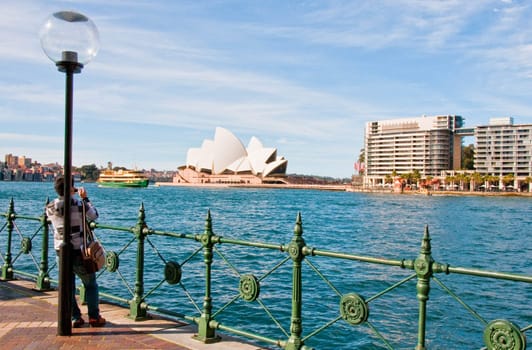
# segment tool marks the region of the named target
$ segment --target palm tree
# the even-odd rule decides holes
[[[531,176],[527,176],[524,180],[523,182],[526,184],[528,184],[528,192],[532,192],[532,178]]]
[[[469,187],[470,176],[464,173],[461,173],[456,176],[456,177],[460,184],[459,186],[460,190],[464,190],[464,187]]]
[[[489,190],[490,184],[490,180],[489,182],[491,175],[482,175],[482,181],[484,185],[486,191]]]
[[[413,174],[411,173],[404,173],[406,174],[401,174],[400,177],[403,181],[402,182],[402,186],[403,188],[405,184],[411,184],[412,182]]]
[[[502,180],[504,185],[507,186],[512,185],[513,188],[513,182],[514,184],[515,177],[513,173],[508,173],[510,174],[505,175]]]
[[[417,187],[419,188],[419,182],[421,178],[421,175],[419,171],[420,170],[414,169],[411,176],[412,181],[414,181],[415,182]]]
[[[483,178],[481,174],[477,172],[475,172],[471,175],[470,179],[472,183],[471,186],[470,190],[475,190],[477,189],[477,185],[481,184],[483,180]]]
[[[491,189],[491,185],[499,182],[499,178],[498,176],[490,175],[486,175],[484,176],[484,180],[486,183],[486,190]]]
[[[424,186],[425,187],[429,189],[431,188],[431,184],[433,177],[433,176],[428,175],[427,177],[426,175],[424,182],[423,180]]]
[[[451,188],[454,188],[454,182],[456,181],[456,177],[454,176],[446,176],[445,180],[445,184],[450,185],[451,185]]]

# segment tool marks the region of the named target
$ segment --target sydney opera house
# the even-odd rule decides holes
[[[287,160],[283,157],[278,157],[276,148],[264,148],[262,144],[254,135],[250,140],[247,147],[232,133],[225,128],[217,127],[215,131],[214,140],[205,139],[200,148],[190,148],[187,153],[186,165],[178,167],[178,172],[174,179],[173,183],[204,184],[246,184],[285,183]]]

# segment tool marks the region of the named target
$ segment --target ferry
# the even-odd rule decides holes
[[[99,187],[147,187],[149,182],[148,178],[142,171],[132,170],[104,170],[100,175],[97,181]]]

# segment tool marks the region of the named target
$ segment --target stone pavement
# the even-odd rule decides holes
[[[191,339],[195,332],[195,327],[178,321],[166,319],[155,315],[149,320],[136,322],[126,317],[129,310],[122,307],[101,301],[100,307],[102,316],[107,320],[106,326],[99,328],[90,328],[87,323],[83,328],[72,329],[72,336],[57,336],[57,306],[58,302],[57,291],[40,292],[32,290],[34,283],[26,280],[15,280],[11,281],[0,281],[0,349],[74,349],[78,350],[87,349],[163,349],[186,350],[256,350],[260,348],[222,335],[222,341],[214,344],[207,344]],[[86,313],[86,306],[81,306],[82,312]],[[85,321],[89,320],[84,316]]]

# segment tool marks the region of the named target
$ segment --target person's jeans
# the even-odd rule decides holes
[[[76,296],[76,292],[75,277],[78,276],[81,280],[85,288],[85,297],[87,305],[89,318],[98,319],[100,315],[99,308],[99,291],[95,273],[88,273],[83,265],[81,253],[79,250],[73,250],[73,273],[72,277],[73,281],[72,284],[73,288],[72,295],[72,320],[77,320],[81,318],[81,311],[77,303]],[[59,266],[59,257],[56,257],[57,261]]]

